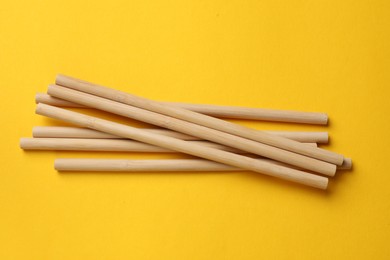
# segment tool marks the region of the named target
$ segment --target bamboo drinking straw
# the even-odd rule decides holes
[[[328,116],[326,113],[294,111],[253,108],[230,106],[204,105],[173,102],[163,102],[164,104],[175,106],[195,112],[203,114],[220,118],[244,119],[253,120],[259,120],[280,122],[297,123],[311,124],[322,125],[327,125],[328,121]]]
[[[133,160],[111,159],[56,159],[54,164],[56,170],[61,171],[108,171],[129,172],[158,171],[162,172],[167,171],[171,172],[176,171],[194,171],[198,172],[207,171],[243,171],[242,169],[207,160],[197,159],[190,159],[154,160]]]
[[[136,141],[119,139],[93,139],[71,138],[20,138],[20,147],[25,150],[55,150],[78,151],[101,151],[124,152],[165,152],[163,153],[176,152],[171,150],[158,147]],[[226,146],[206,141],[188,141],[192,143],[225,151],[237,153],[245,153],[243,151]],[[305,143],[308,145],[316,146],[316,143]]]
[[[336,153],[318,148],[303,145],[298,142],[269,134],[225,121],[201,114],[185,109],[170,105],[165,104],[136,96],[117,90],[112,89],[77,79],[62,75],[57,75],[56,84],[116,101],[141,108],[151,111],[187,121],[232,134],[291,151],[338,165],[341,165],[343,161],[343,156]],[[75,102],[77,100],[69,100],[51,93],[47,94],[70,101]]]
[[[252,153],[299,167],[330,176],[334,175],[336,171],[336,166],[332,164],[271,146],[251,140],[243,138],[213,129],[198,125],[185,121],[170,117],[132,106],[71,89],[54,85],[50,85],[48,90],[51,95],[70,101],[79,103],[86,106],[96,108],[105,111],[124,116],[163,127],[169,128],[173,130],[202,138],[211,141],[229,146]],[[300,143],[300,145],[311,148],[313,148]]]
[[[297,111],[251,108],[232,106],[209,105],[199,104],[193,104],[174,102],[162,102],[167,104],[187,109],[196,112],[221,118],[243,119],[273,121],[280,122],[299,123],[312,124],[327,125],[328,117],[326,113],[308,112],[303,112]],[[36,93],[36,103],[43,103],[55,106],[64,107],[84,107],[82,105],[67,101],[42,93]]]
[[[55,169],[59,171],[107,171],[130,172],[137,172],[152,171],[161,172],[165,171],[174,172],[192,171],[196,172],[209,171],[243,171],[242,169],[219,163],[207,160],[199,159],[177,159],[155,160],[135,160],[113,159],[55,159]],[[256,159],[258,160],[277,164],[276,162],[268,159]],[[349,170],[348,166],[343,168],[340,166],[339,170]]]
[[[193,144],[189,142],[174,138],[152,133],[128,126],[93,117],[44,104],[37,104],[36,113],[42,115],[72,123],[81,126],[90,128],[115,135],[136,140],[161,147],[189,154],[221,163],[248,170],[250,170],[283,179],[322,189],[326,189],[328,182],[328,178],[285,167],[261,161],[248,157],[199,145]]]
[[[117,139],[122,137],[115,136],[89,129],[76,127],[41,126],[33,127],[33,137],[40,138],[90,138],[101,139],[99,138],[108,139]],[[278,131],[264,131],[271,134],[278,135],[301,142],[306,143],[328,143],[328,132],[300,132]],[[169,130],[165,129],[144,129],[144,130],[169,136],[184,140],[200,140],[200,138]]]
[[[38,105],[38,103],[42,103],[54,106],[61,107],[67,107],[72,108],[70,107],[79,108],[85,108],[85,106],[71,102],[63,100],[63,99],[56,98],[44,93],[37,93],[35,96],[35,101]]]

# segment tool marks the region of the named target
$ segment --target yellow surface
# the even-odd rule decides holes
[[[0,11],[1,137],[0,204],[0,259],[339,259],[389,259],[390,219],[389,124],[390,10],[388,1],[236,1],[54,1],[2,1]],[[64,73],[159,100],[222,104],[328,112],[331,120],[329,127],[302,126],[282,124],[239,122],[260,129],[322,130],[331,132],[331,143],[327,148],[354,158],[354,171],[337,174],[326,193],[251,173],[209,173],[59,174],[53,168],[53,159],[62,157],[115,158],[163,158],[159,155],[47,152],[24,152],[18,147],[19,138],[29,136],[33,126],[63,124],[34,114],[34,94],[46,91],[47,84],[52,83],[56,73]]]

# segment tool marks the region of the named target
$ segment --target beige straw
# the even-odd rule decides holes
[[[246,138],[301,154],[328,162],[338,165],[341,165],[343,161],[343,156],[336,153],[318,148],[302,145],[301,143],[281,137],[258,131],[242,126],[208,116],[185,109],[139,97],[120,91],[101,86],[84,81],[61,75],[57,75],[56,83],[63,86],[109,99],[155,112],[201,125]],[[77,100],[70,100],[49,92],[48,94],[59,98],[78,103]]]
[[[117,139],[122,137],[115,136],[89,129],[76,127],[47,126],[38,126],[33,128],[33,137],[42,138],[88,138],[101,139],[99,138],[108,139]],[[301,142],[306,143],[319,143],[323,144],[328,142],[328,132],[302,132],[280,131],[264,131],[269,133],[281,136]],[[185,140],[200,140],[200,138],[169,130],[165,129],[144,129],[144,130]]]
[[[170,150],[147,144],[136,141],[119,139],[94,139],[72,138],[20,138],[20,147],[25,150],[55,150],[78,151],[101,151],[124,152],[162,152],[166,153],[175,151]],[[188,141],[192,143],[221,150],[237,153],[244,153],[246,152],[226,146],[206,141]],[[306,143],[306,145],[316,146],[316,143]]]
[[[153,160],[135,160],[113,159],[55,159],[55,169],[59,171],[108,171],[131,172],[136,172],[151,171],[160,172],[164,171],[175,172],[192,171],[196,172],[209,171],[244,171],[241,169],[223,164],[201,159],[175,159]],[[351,169],[351,164],[347,164],[344,166],[337,169],[344,170]],[[277,162],[267,159],[258,159],[256,160],[277,164]],[[349,158],[346,160],[350,162]]]
[[[38,104],[36,113],[42,115],[72,123],[82,127],[86,127],[131,139],[169,149],[189,154],[221,163],[248,170],[254,171],[287,180],[322,189],[326,189],[328,182],[328,178],[293,169],[261,161],[248,157],[212,148],[194,144],[187,141],[152,133],[128,126],[67,110],[44,104]]]
[[[336,171],[336,166],[332,164],[295,153],[264,144],[216,130],[160,114],[103,98],[60,86],[50,85],[49,92],[55,96],[59,96],[64,99],[82,104],[86,106],[96,108],[105,111],[124,116],[163,127],[169,128],[173,130],[202,138],[211,141],[232,147],[278,161],[293,165],[302,168],[330,176],[334,175]],[[312,148],[312,147],[293,141],[301,146]]]
[[[193,104],[173,102],[162,102],[164,103],[190,110],[196,112],[220,118],[245,119],[250,120],[257,120],[281,122],[326,125],[328,121],[328,117],[326,113],[309,112],[305,112],[286,110],[262,109],[258,108],[252,108],[232,106],[209,105],[201,104]],[[55,106],[64,107],[85,107],[85,106],[53,97],[44,93],[36,93],[36,103],[43,103]]]

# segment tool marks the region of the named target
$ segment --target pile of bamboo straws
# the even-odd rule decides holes
[[[37,108],[35,113],[71,123],[79,127],[34,127],[33,138],[21,138],[20,143],[22,149],[29,150],[115,151],[142,152],[180,152],[203,158],[201,159],[122,160],[114,159],[56,159],[55,168],[60,171],[233,171],[248,170],[321,189],[327,189],[329,177],[335,176],[336,170],[351,169],[351,160],[339,154],[316,147],[318,143],[328,143],[328,132],[291,132],[259,131],[217,118],[229,118],[326,125],[328,120],[327,115],[323,113],[304,112],[250,108],[163,102],[154,101],[113,89],[63,75],[57,75],[55,84],[49,85],[47,94],[36,94]],[[158,126],[161,129],[142,129],[79,113],[60,107],[81,107],[97,109]]]

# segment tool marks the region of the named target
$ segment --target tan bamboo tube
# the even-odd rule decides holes
[[[341,165],[343,161],[343,156],[333,152],[318,148],[302,145],[301,143],[285,138],[273,135],[235,124],[175,106],[169,105],[143,98],[120,91],[101,86],[77,79],[62,75],[57,75],[56,82],[59,85],[116,101],[165,115],[180,119],[228,133],[256,141],[283,149],[332,163],[337,165]],[[48,94],[71,102],[80,103],[75,100],[70,100],[53,94],[49,92]]]
[[[117,139],[121,137],[111,135],[90,129],[75,127],[42,126],[38,126],[33,128],[33,137],[40,138],[88,138],[101,139],[99,138],[108,139]],[[328,143],[328,132],[301,132],[279,131],[264,131],[273,134],[278,135],[301,142],[306,143]],[[169,130],[165,129],[144,129],[144,130],[169,136],[184,140],[200,140],[200,138]]]
[[[322,189],[326,189],[328,182],[327,177],[319,176],[290,168],[272,164],[267,162],[262,162],[252,158],[212,148],[194,144],[187,141],[152,133],[139,129],[90,116],[75,112],[44,104],[37,104],[36,113],[42,115],[72,123],[79,126],[91,128],[97,130],[111,134],[116,135],[161,147],[189,154],[221,163],[244,169],[253,171],[314,187]]]
[[[177,172],[192,171],[196,172],[209,171],[243,171],[242,169],[219,163],[207,160],[199,159],[182,159],[148,160],[136,160],[114,159],[55,159],[55,169],[59,171],[104,171],[131,172],[155,171],[157,172]],[[277,162],[267,159],[256,159],[258,160],[273,163]],[[349,168],[339,168],[346,171]]]
[[[94,139],[72,138],[20,138],[20,147],[25,150],[54,150],[77,151],[101,151],[124,152],[164,152],[162,153],[176,152],[171,150],[135,141],[123,139]],[[243,151],[226,146],[206,141],[188,141],[193,143],[225,151],[237,153],[245,153]],[[308,145],[316,146],[316,143],[305,143]]]
[[[202,138],[213,142],[222,144],[278,161],[293,165],[302,168],[330,176],[334,175],[336,171],[336,166],[332,164],[271,146],[251,140],[195,124],[139,108],[93,95],[64,87],[54,85],[50,85],[48,90],[51,95],[70,101],[79,103],[83,105],[120,115],[166,128]],[[303,146],[312,148],[309,146],[303,145]]]
[[[38,105],[38,103],[42,103],[54,106],[61,107],[67,107],[72,108],[70,107],[79,108],[85,108],[85,106],[71,102],[61,99],[53,97],[45,93],[37,93],[35,96],[35,101]]]
[[[310,112],[306,112],[286,110],[265,109],[229,106],[197,104],[193,104],[174,102],[162,102],[167,104],[172,105],[200,113],[221,118],[243,119],[252,120],[257,120],[281,122],[311,124],[326,125],[328,121],[328,117],[326,113]],[[53,97],[43,93],[36,93],[36,103],[43,103],[55,106],[64,107],[85,107],[85,106]]]

